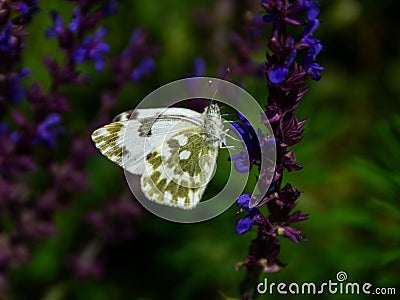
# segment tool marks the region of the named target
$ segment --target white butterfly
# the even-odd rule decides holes
[[[112,123],[93,131],[92,139],[102,154],[131,173],[141,175],[141,189],[147,198],[158,203],[185,209],[194,208],[200,201],[207,185],[215,172],[218,149],[224,146],[226,133],[224,130],[219,108],[215,103],[207,106],[202,114],[190,109],[180,108],[161,108],[139,109],[122,113],[114,118]]]

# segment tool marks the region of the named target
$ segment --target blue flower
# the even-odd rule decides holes
[[[45,36],[48,38],[60,37],[62,34],[66,32],[66,28],[64,28],[63,20],[60,14],[53,10],[50,13],[51,17],[53,20],[53,25],[47,28],[45,32]],[[78,30],[81,23],[82,16],[79,7],[74,7],[70,23],[68,24],[68,28],[71,32],[76,33]]]
[[[307,45],[308,45],[308,51],[307,56],[305,60],[307,62],[315,61],[318,54],[322,51],[323,47],[319,39],[313,38],[307,38],[302,41]]]
[[[21,82],[22,79],[30,74],[30,70],[28,68],[24,68],[18,73],[14,74],[10,76],[8,80],[9,96],[12,103],[18,103],[23,100],[25,94],[25,90]]]
[[[72,32],[76,33],[78,31],[81,21],[82,16],[81,15],[79,7],[75,7],[73,11],[72,17],[68,27],[71,31]]]
[[[252,227],[255,223],[256,219],[260,217],[261,216],[259,210],[255,208],[249,208],[250,198],[251,200],[251,195],[249,194],[242,194],[237,200],[237,205],[241,208],[242,212],[243,210],[249,213],[248,214],[248,215],[238,220],[236,224],[236,230],[238,234],[243,234],[251,230]]]
[[[33,2],[31,7],[29,7],[26,3],[22,1],[18,1],[18,3],[16,3],[15,8],[16,11],[22,13],[22,18],[25,23],[29,22],[30,21],[32,16],[35,12],[39,11],[39,8],[36,6],[37,2],[38,1],[30,1]]]
[[[320,23],[321,22],[317,19],[315,20],[311,20],[313,21],[308,22],[303,31],[303,39],[305,39],[311,36],[315,30],[319,27]]]
[[[236,122],[232,122],[231,125],[235,130],[235,131],[239,133],[242,138],[247,146],[251,146],[255,143],[254,139],[256,139],[257,135],[252,125],[251,124],[244,115],[237,111],[237,115],[240,121]]]
[[[265,23],[273,23],[273,27],[274,29],[278,27],[279,27],[280,23],[280,22],[279,18],[273,15],[264,15],[262,18]]]
[[[309,47],[304,60],[304,67],[307,73],[311,74],[312,79],[318,81],[321,77],[321,76],[320,72],[324,70],[324,69],[320,64],[316,63],[315,62],[317,55],[322,51],[323,47],[319,39],[313,38],[307,38],[303,40],[303,41]]]
[[[239,206],[247,211],[249,211],[250,210],[249,205],[251,197],[251,195],[249,194],[244,194],[238,197],[240,198],[237,199],[237,203]]]
[[[59,134],[61,132],[61,128],[60,126],[61,122],[61,118],[59,114],[55,113],[50,113],[38,127],[37,130],[37,139],[33,142],[35,143],[39,142],[43,142],[49,146],[50,148],[54,148],[56,145],[56,138]]]
[[[98,71],[104,69],[104,57],[105,53],[109,51],[110,49],[109,45],[102,40],[107,30],[103,27],[100,27],[94,35],[90,35],[86,37],[82,44],[73,52],[72,56],[75,62],[80,63],[90,60],[94,61],[95,65],[95,69]]]
[[[319,6],[319,2],[315,1],[304,0],[303,4],[305,9],[306,9],[306,15],[309,21],[316,20],[318,17],[320,12],[318,6]]]
[[[29,6],[25,3],[21,1],[19,1],[16,6],[16,8],[15,6],[16,11],[21,12],[24,18],[29,16]]]
[[[48,38],[53,38],[60,35],[60,34],[64,32],[63,21],[59,13],[53,10],[50,13],[51,17],[53,20],[53,25],[47,28],[45,32],[45,36]]]
[[[240,173],[244,174],[249,172],[250,170],[250,162],[248,156],[246,152],[240,152],[228,158],[229,161],[234,161],[234,166],[236,170]]]
[[[313,80],[317,81],[321,79],[321,75],[320,72],[324,70],[324,67],[317,63],[313,63],[308,70],[308,73],[310,73]]]
[[[144,31],[140,29],[135,29],[131,35],[131,37],[129,43],[123,52],[123,56],[131,56],[133,47],[138,44],[142,44],[145,40],[146,39],[146,35]]]
[[[131,79],[134,81],[138,81],[142,79],[143,77],[147,75],[153,71],[155,67],[155,63],[153,58],[149,57],[147,57],[142,60],[132,72],[131,75]]]
[[[20,12],[24,15],[28,13],[29,11],[29,6],[25,3],[21,1],[19,1],[16,6],[16,10]]]
[[[269,70],[268,71],[268,78],[272,84],[279,84],[285,81],[289,73],[289,68],[295,59],[297,55],[297,51],[294,47],[293,49],[294,43],[294,41],[291,37],[287,42],[287,47],[292,49],[289,56],[286,61],[284,65],[280,66],[281,65],[275,65]]]
[[[255,162],[259,160],[261,152],[259,142],[258,136],[256,132],[248,120],[238,111],[237,115],[240,121],[236,122],[232,122],[231,125],[236,132],[241,136],[244,142],[246,148],[246,152],[241,152],[232,156],[227,159],[230,161],[235,161],[234,165],[236,170],[240,173],[248,173],[250,170],[250,162]]]
[[[254,221],[253,218],[247,217],[245,217],[238,220],[236,226],[236,230],[238,234],[243,234],[251,230],[252,226],[254,225]]]
[[[9,132],[9,125],[4,123],[0,123],[0,136],[4,135]]]
[[[275,84],[279,84],[285,81],[289,72],[288,67],[286,66],[281,66],[277,65],[268,71],[268,78],[271,83]]]
[[[262,17],[263,21],[267,23],[273,23],[273,28],[274,30],[278,28],[280,25],[280,20],[278,16],[279,15],[274,14],[274,12],[271,6],[269,5],[271,4],[269,0],[262,0],[261,2],[262,6],[266,9],[266,11],[270,13],[271,14],[267,14]],[[276,5],[279,6],[279,3],[272,3],[272,6]]]
[[[6,25],[2,28],[0,35],[0,51],[5,52],[13,51],[12,50],[12,35],[11,33],[12,25],[11,21],[8,21]]]
[[[193,75],[197,77],[202,76],[204,76],[206,67],[205,63],[203,58],[199,57],[195,59],[194,64],[194,73]]]

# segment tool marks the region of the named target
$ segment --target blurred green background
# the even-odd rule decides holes
[[[298,224],[310,242],[298,245],[288,240],[282,240],[281,260],[289,265],[277,274],[265,274],[270,282],[322,282],[335,279],[338,271],[345,271],[350,282],[369,282],[378,287],[396,287],[400,293],[400,161],[398,153],[400,146],[400,40],[397,36],[400,29],[398,1],[334,0],[321,2],[321,25],[315,34],[326,47],[318,59],[325,68],[320,82],[308,82],[310,89],[297,110],[299,118],[308,118],[303,139],[295,148],[298,162],[304,166],[304,170],[286,175],[286,179],[304,192],[299,201],[299,209],[311,215],[309,220]],[[66,256],[78,249],[93,234],[83,226],[86,210],[101,208],[109,198],[122,192],[126,185],[122,170],[99,154],[88,162],[91,189],[72,200],[72,204],[56,216],[58,235],[36,245],[31,262],[14,270],[11,277],[14,287],[13,298],[18,299],[60,300],[65,299],[218,299],[239,297],[238,286],[244,275],[244,270],[235,271],[235,264],[245,258],[254,231],[239,237],[235,231],[235,206],[213,220],[197,224],[177,224],[166,221],[146,212],[135,223],[136,237],[128,242],[106,246],[107,272],[101,279],[77,280],[65,265]],[[118,53],[124,48],[134,28],[139,27],[148,31],[151,42],[160,46],[156,71],[141,84],[126,86],[119,98],[117,113],[129,109],[155,88],[193,73],[195,57],[203,57],[207,65],[206,76],[216,76],[224,57],[235,55],[229,45],[229,34],[244,25],[238,1],[230,0],[207,1],[151,0],[121,1],[117,14],[106,21],[110,29],[106,39],[112,47],[111,53]],[[43,32],[50,23],[48,10],[57,9],[68,19],[74,5],[67,1],[40,1],[42,10],[28,27],[29,36],[23,64],[34,70],[33,77],[45,85],[50,81],[42,62],[44,57],[57,55],[62,58],[55,41],[44,38]],[[85,119],[96,106],[100,88],[109,78],[107,71],[95,75],[91,67],[84,68],[92,77],[91,84],[80,88],[72,87],[65,91],[74,106],[74,111],[64,119],[71,131],[78,131],[85,125]],[[246,90],[262,103],[268,94],[264,81],[244,78]],[[325,294],[322,299],[369,299],[365,296],[343,296]],[[263,299],[281,298],[274,296],[259,296]],[[303,295],[295,298],[310,299],[314,297]],[[257,59],[264,59],[262,51]],[[259,8],[256,0],[252,7]]]

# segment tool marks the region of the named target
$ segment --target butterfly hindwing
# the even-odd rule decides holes
[[[141,186],[142,190],[148,199],[155,201],[159,203],[186,209],[190,209],[196,206],[200,200],[208,183],[212,177],[216,166],[216,158],[218,154],[218,149],[208,142],[204,129],[198,126],[193,126],[176,133],[163,143],[146,157],[146,167],[141,179]]]

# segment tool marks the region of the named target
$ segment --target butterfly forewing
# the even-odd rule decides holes
[[[96,146],[100,151],[100,152],[112,161],[116,163],[121,166],[122,162],[123,152],[130,146],[124,143],[123,138],[127,122],[114,122],[114,123],[108,124],[96,130],[92,133],[91,137],[94,142]]]
[[[182,108],[156,108],[152,109],[138,109],[134,111],[128,111],[120,114],[114,118],[115,122],[106,125],[93,132],[92,139],[102,154],[128,171],[133,174],[143,174],[145,165],[145,157],[161,144],[163,140],[175,132],[191,126],[201,118],[201,114],[191,110]],[[173,126],[174,130],[170,130]]]

